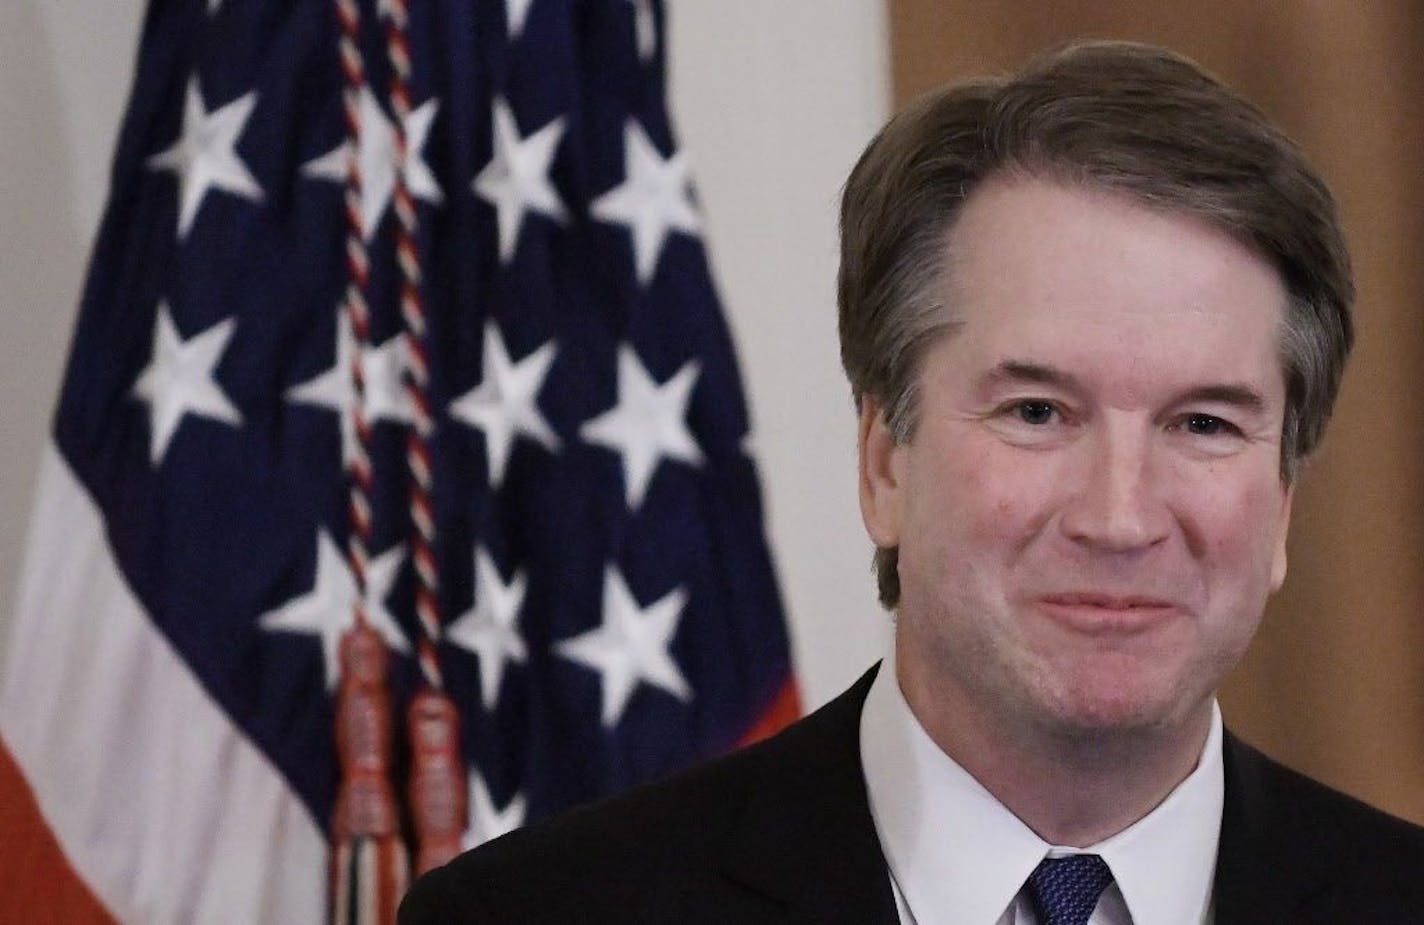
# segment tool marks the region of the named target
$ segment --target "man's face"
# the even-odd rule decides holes
[[[898,545],[901,592],[896,640],[901,682],[941,709],[967,711],[980,723],[1008,724],[1018,732],[1072,736],[1110,730],[1199,728],[1219,681],[1243,653],[1261,618],[1266,598],[1283,581],[1290,496],[1278,469],[1285,391],[1276,348],[1286,293],[1274,268],[1243,245],[1193,218],[1153,211],[1121,196],[1037,180],[992,179],[971,197],[952,236],[949,304],[964,324],[927,351],[919,377],[918,424],[911,441],[892,444],[878,407],[867,401],[861,419],[862,505],[868,529],[879,546]]]

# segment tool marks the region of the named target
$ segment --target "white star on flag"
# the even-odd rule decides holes
[[[351,462],[355,455],[356,443],[355,423],[350,413],[354,399],[351,365],[357,346],[348,315],[343,311],[338,311],[335,359],[331,367],[309,380],[291,387],[284,393],[288,401],[321,407],[337,412],[340,429],[343,465]],[[368,347],[362,358],[362,370],[368,421],[373,424],[382,420],[402,424],[412,423],[413,416],[402,376],[406,354],[401,337],[397,334],[378,347]]]
[[[487,786],[477,771],[471,770],[469,775],[470,808],[469,825],[462,837],[462,849],[468,850],[522,827],[525,823],[527,804],[523,794],[516,794],[503,810],[497,810]]]
[[[559,439],[537,407],[537,398],[555,356],[554,342],[546,343],[516,363],[512,362],[501,336],[493,322],[487,322],[483,349],[483,378],[479,385],[452,401],[448,410],[452,417],[483,432],[485,437],[490,483],[495,487],[501,486],[516,433],[533,439],[552,452],[560,447]]]
[[[261,616],[258,624],[265,630],[319,635],[321,641],[327,690],[334,690],[340,678],[339,646],[342,635],[354,624],[355,580],[343,555],[325,530],[319,530],[317,538],[317,564],[312,590]],[[367,562],[366,615],[371,627],[380,633],[390,648],[403,653],[409,652],[409,643],[384,601],[394,584],[404,557],[404,548],[399,544]]]
[[[620,345],[618,357],[618,398],[615,407],[581,425],[580,434],[585,441],[604,446],[620,453],[624,472],[626,501],[635,511],[641,504],[660,459],[666,457],[696,466],[701,464],[705,458],[683,419],[700,370],[697,360],[689,360],[664,384],[658,385],[641,363],[630,345]]]
[[[590,204],[590,212],[597,219],[627,227],[631,231],[637,277],[641,285],[647,285],[653,277],[669,231],[674,230],[694,235],[700,230],[700,221],[690,197],[686,161],[681,151],[664,161],[643,129],[635,120],[629,119],[625,126],[625,181],[596,199]]]
[[[548,172],[565,128],[565,118],[557,117],[529,136],[521,138],[511,109],[503,98],[495,96],[492,109],[493,147],[491,159],[471,183],[474,193],[492,204],[496,208],[500,261],[507,264],[514,255],[526,210],[535,212],[561,223],[566,220],[567,211],[552,184]]]
[[[554,649],[557,654],[599,672],[601,676],[602,696],[601,721],[606,728],[614,728],[623,717],[629,698],[642,680],[686,702],[693,697],[692,689],[668,651],[688,596],[682,588],[677,588],[646,608],[640,608],[617,568],[609,564],[605,569],[601,625],[582,634],[556,643]]]
[[[169,148],[148,158],[146,164],[150,170],[170,171],[178,174],[180,201],[177,222],[179,240],[186,236],[209,189],[215,188],[252,201],[262,201],[262,189],[234,149],[257,102],[256,92],[250,92],[212,112],[207,110],[196,78],[191,78],[186,88],[182,129],[178,138]]]
[[[450,642],[475,654],[479,663],[482,702],[488,712],[496,708],[505,668],[508,662],[526,663],[528,656],[526,645],[515,623],[527,592],[527,581],[524,573],[516,573],[509,584],[505,584],[491,556],[483,548],[475,548],[475,599],[472,607],[449,625],[445,635]]]
[[[368,419],[373,422],[382,420],[400,423],[412,423],[414,418],[408,395],[402,379],[408,351],[401,335],[394,335],[380,345],[369,348],[362,359],[363,380]]]
[[[243,423],[242,415],[214,379],[214,372],[235,330],[236,320],[230,317],[185,340],[179,334],[166,303],[159,302],[149,363],[135,382],[132,395],[149,404],[150,432],[150,459],[155,468],[160,464],[183,418],[189,414],[237,426]]]
[[[394,193],[398,169],[402,167],[397,149],[395,127],[369,88],[362,87],[359,108],[362,128],[358,148],[358,164],[361,174],[361,219],[363,236],[369,241],[373,236]],[[412,195],[421,200],[437,205],[443,202],[443,194],[422,154],[438,110],[438,100],[430,99],[409,113],[404,125],[407,155],[403,170],[404,179]],[[344,184],[348,178],[348,143],[344,141],[330,151],[304,164],[301,169],[305,176]]]
[[[657,40],[656,27],[650,0],[627,0],[633,5],[637,49],[640,60],[645,62],[650,60],[655,53]]]
[[[506,11],[507,31],[511,40],[518,38],[522,32],[533,0],[506,0]]]

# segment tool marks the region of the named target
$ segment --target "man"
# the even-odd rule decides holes
[[[1286,570],[1285,541],[1297,471],[1321,438],[1351,341],[1349,264],[1330,195],[1296,148],[1249,105],[1180,57],[1149,47],[1099,42],[1037,60],[1019,77],[957,85],[929,95],[891,121],[862,156],[844,191],[839,302],[842,354],[859,410],[860,497],[884,604],[896,614],[894,652],[846,694],[775,739],[662,784],[497,841],[419,882],[403,908],[404,923],[950,923],[1092,925],[1424,922],[1424,832],[1280,767],[1223,731],[1214,691],[1243,653]]]

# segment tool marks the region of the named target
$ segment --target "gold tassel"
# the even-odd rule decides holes
[[[467,823],[468,785],[460,748],[458,711],[450,697],[442,691],[426,687],[412,698],[407,714],[412,747],[412,763],[409,794],[418,849],[416,864],[417,873],[422,874],[446,863],[460,853]]]
[[[396,908],[409,882],[408,858],[400,833],[394,790],[390,780],[392,745],[391,708],[388,682],[389,656],[379,633],[362,623],[345,632],[340,644],[341,678],[337,700],[336,735],[341,777],[333,824],[332,904],[333,920],[338,925],[393,925]]]

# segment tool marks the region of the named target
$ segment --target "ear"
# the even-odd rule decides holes
[[[1287,537],[1291,515],[1295,482],[1285,489],[1276,547],[1273,560],[1271,576],[1271,592],[1274,593],[1281,588],[1285,579],[1287,570]]]
[[[884,410],[876,400],[869,396],[861,396],[858,429],[859,496],[863,521],[870,537],[878,548],[897,547],[901,528],[901,474],[898,460],[900,447],[893,440],[886,422]]]

